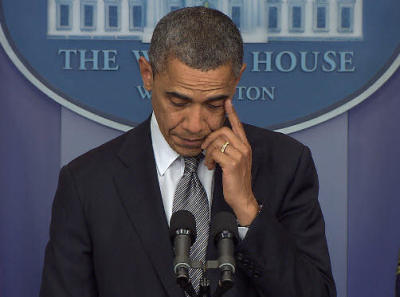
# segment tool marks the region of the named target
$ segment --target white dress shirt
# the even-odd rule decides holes
[[[173,201],[176,187],[183,175],[185,166],[183,157],[181,156],[171,148],[160,131],[154,112],[151,117],[151,123],[150,127],[151,131],[151,138],[157,171],[159,184],[162,198],[164,209],[168,223],[169,224],[172,214]],[[209,170],[204,164],[204,157],[198,167],[198,176],[206,192],[211,212],[212,195],[213,195],[212,191],[214,183],[214,174],[215,170]],[[239,227],[239,236],[243,239],[249,228],[243,227]]]

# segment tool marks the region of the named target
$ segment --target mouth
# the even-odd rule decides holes
[[[174,135],[178,140],[178,142],[176,142],[177,145],[188,148],[196,149],[200,148],[205,138],[185,138],[175,135]]]

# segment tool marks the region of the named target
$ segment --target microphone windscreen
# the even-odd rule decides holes
[[[190,231],[190,234],[191,238],[193,244],[194,243],[196,239],[196,223],[194,215],[189,211],[185,210],[179,210],[172,214],[170,222],[170,237],[172,241],[176,235],[176,231],[180,229],[186,229]]]
[[[230,232],[234,236],[234,240],[237,241],[239,237],[237,224],[236,217],[230,212],[220,212],[216,214],[211,226],[211,235],[214,240],[216,240],[216,238],[221,232],[226,231]]]

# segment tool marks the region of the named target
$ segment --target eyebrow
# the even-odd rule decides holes
[[[176,92],[170,91],[171,92],[166,92],[167,95],[179,98],[180,99],[188,101],[192,101],[193,99],[187,96]],[[204,102],[212,102],[217,101],[224,100],[229,98],[229,95],[223,94],[222,95],[218,95],[213,97],[206,98],[208,99]]]

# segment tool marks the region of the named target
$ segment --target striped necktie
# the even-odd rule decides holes
[[[179,210],[188,210],[195,216],[197,236],[195,243],[191,246],[190,255],[191,259],[204,262],[206,258],[206,253],[208,238],[210,217],[209,204],[205,190],[199,179],[197,172],[198,166],[203,156],[202,154],[195,157],[184,157],[185,167],[183,176],[180,181],[179,181],[175,192],[173,204],[173,213]],[[198,292],[200,280],[202,276],[202,271],[199,269],[190,269],[189,274],[194,288]]]

